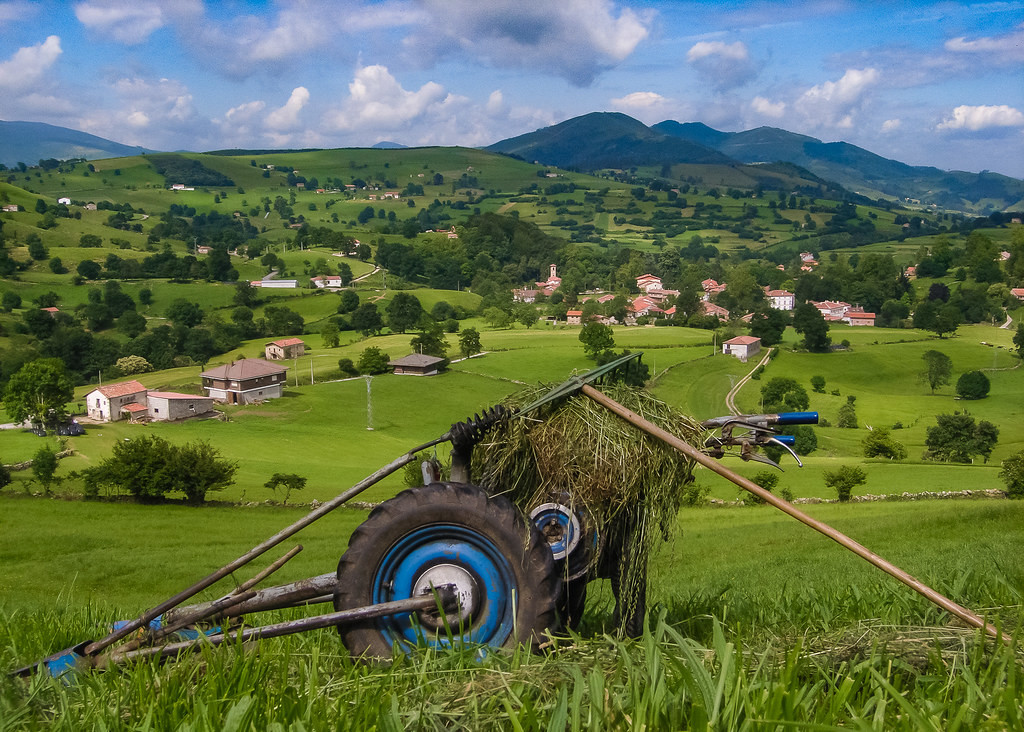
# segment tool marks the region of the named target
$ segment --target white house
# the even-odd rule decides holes
[[[104,422],[117,421],[121,420],[124,412],[132,413],[133,409],[129,405],[140,407],[145,411],[147,389],[137,380],[97,387],[86,395],[87,409],[87,415],[94,420]]]
[[[662,282],[661,278],[651,274],[644,274],[637,277],[636,282],[638,289],[644,292],[647,292],[651,290],[662,290]]]
[[[316,288],[338,288],[342,287],[342,279],[340,275],[319,275],[311,278],[310,281]]]
[[[724,341],[722,345],[723,350],[723,354],[735,356],[744,362],[761,350],[761,338],[752,336],[738,336],[731,339]]]
[[[790,311],[795,308],[795,294],[784,290],[776,290],[766,289],[765,296],[770,307],[777,310]]]

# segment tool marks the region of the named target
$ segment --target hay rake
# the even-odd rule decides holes
[[[567,625],[565,592],[569,583],[588,579],[590,535],[581,510],[552,500],[526,512],[472,484],[470,467],[473,449],[490,429],[505,420],[529,416],[544,406],[581,393],[640,430],[845,547],[958,618],[997,639],[1010,640],[976,614],[945,597],[844,534],[810,516],[718,462],[728,448],[738,447],[739,458],[777,465],[759,451],[769,444],[791,451],[792,437],[776,433],[777,426],[817,423],[816,412],[725,416],[704,421],[704,429],[720,431],[698,448],[620,404],[594,386],[638,365],[638,352],[572,378],[516,411],[497,406],[453,426],[439,437],[414,448],[219,569],[133,619],[115,624],[105,637],[75,645],[11,673],[24,676],[39,672],[59,677],[87,669],[103,669],[145,658],[171,659],[202,646],[267,638],[335,626],[353,657],[390,658],[395,649],[408,650],[420,644],[478,644],[483,647],[542,646],[549,632]],[[434,465],[423,463],[424,486],[407,490],[374,509],[353,534],[336,571],[257,591],[252,589],[301,550],[299,545],[245,583],[216,600],[184,606],[185,602],[251,562],[393,473],[416,460],[419,453],[447,441],[453,446],[450,480],[442,483]],[[335,611],[275,624],[247,626],[239,622],[244,615],[265,611],[331,602]]]

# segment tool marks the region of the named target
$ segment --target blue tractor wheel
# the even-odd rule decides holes
[[[417,597],[431,592],[433,587],[454,585],[460,608],[447,614],[434,610],[399,614],[341,626],[339,631],[352,656],[390,658],[395,647],[405,651],[419,645],[477,644],[490,646],[539,645],[545,632],[554,625],[559,585],[550,549],[535,527],[506,499],[491,497],[479,487],[452,483],[437,483],[403,492],[376,508],[351,536],[348,548],[339,563],[335,607],[340,610]]]

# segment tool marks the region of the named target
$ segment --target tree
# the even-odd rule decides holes
[[[134,375],[153,371],[153,367],[150,362],[141,356],[135,355],[130,355],[117,360],[115,365],[122,375]]]
[[[183,298],[178,298],[168,306],[166,313],[167,318],[176,324],[191,328],[201,323],[205,315],[199,305]]]
[[[815,393],[825,393],[825,389],[826,381],[824,377],[819,375],[811,377],[810,381],[812,389]]]
[[[345,261],[338,264],[338,274],[341,280],[341,284],[344,286],[348,286],[351,282],[353,278],[353,273],[350,266]]]
[[[49,262],[48,265],[52,273],[57,274],[63,274],[67,273],[67,269],[64,266],[62,260],[58,257],[52,257]]]
[[[40,261],[47,259],[49,255],[47,249],[38,235],[33,233],[28,236],[26,240],[29,255],[33,260]]]
[[[878,427],[869,431],[861,443],[863,453],[865,458],[882,457],[892,460],[904,460],[907,456],[907,450],[904,445],[892,437],[890,429],[885,427]]]
[[[33,457],[32,462],[32,470],[33,478],[42,485],[46,495],[50,495],[50,489],[52,484],[61,480],[55,476],[58,465],[58,458],[56,452],[48,446],[44,446],[37,451]]]
[[[1006,485],[1008,498],[1024,498],[1024,451],[1020,451],[1003,460],[1001,466],[1000,477]]]
[[[359,296],[354,290],[343,290],[340,294],[339,303],[337,309],[337,313],[342,314],[346,314],[352,312],[358,308],[360,304]]]
[[[581,330],[578,337],[583,346],[587,359],[596,360],[601,353],[613,349],[615,345],[612,328],[599,322],[588,322]]]
[[[925,369],[921,374],[921,378],[928,383],[933,394],[938,387],[949,383],[951,377],[953,365],[951,359],[944,353],[934,350],[928,350],[921,356],[925,362]]]
[[[67,374],[64,362],[55,358],[33,360],[20,368],[8,381],[4,394],[4,406],[9,418],[15,422],[29,421],[42,424],[47,430],[52,430],[67,419],[66,404],[73,398],[74,386]]]
[[[264,315],[269,333],[277,335],[298,335],[303,334],[304,320],[300,314],[285,306],[267,306],[264,310]]]
[[[403,333],[417,324],[423,313],[422,305],[416,297],[408,293],[398,292],[387,305],[386,310],[388,325],[394,332]]]
[[[764,470],[757,473],[751,477],[751,481],[772,494],[779,481],[779,477],[777,473],[769,470]],[[741,490],[740,495],[745,504],[761,505],[766,501],[759,496],[747,491]],[[780,495],[785,501],[792,501],[793,497],[792,492],[787,488],[783,488]]]
[[[750,322],[750,335],[761,338],[762,344],[766,346],[776,345],[782,341],[784,331],[791,321],[788,312],[771,308],[766,311],[754,313]]]
[[[148,324],[146,318],[139,314],[133,310],[128,310],[118,318],[116,323],[118,331],[124,334],[130,338],[135,338],[146,330]]]
[[[512,323],[511,315],[503,309],[498,307],[493,306],[485,309],[482,314],[483,319],[493,328],[506,328]]]
[[[161,499],[169,492],[181,492],[189,503],[198,504],[204,501],[207,492],[224,488],[232,483],[237,463],[220,458],[218,451],[203,440],[176,447],[162,438],[150,435],[125,440],[114,443],[111,456],[95,467],[83,471],[87,495],[98,495],[99,487],[104,485],[119,492],[127,493],[143,500]]]
[[[954,334],[963,321],[963,317],[959,308],[955,305],[951,303],[947,303],[940,306],[937,311],[931,326],[928,329],[936,333],[940,338],[944,338],[946,334]]]
[[[999,430],[993,423],[984,420],[976,424],[974,418],[965,411],[951,414],[941,414],[936,417],[936,425],[926,429],[926,449],[925,458],[939,461],[967,463],[972,461],[977,454],[983,456],[986,462],[998,440]]]
[[[1024,359],[1024,323],[1019,323],[1013,338],[1013,343],[1017,351],[1017,355],[1023,359]]]
[[[838,412],[837,422],[836,426],[840,428],[856,429],[858,425],[854,402],[856,397],[851,395],[847,397],[847,403],[841,406]]]
[[[364,303],[357,308],[351,315],[351,323],[353,328],[366,336],[377,333],[383,328],[383,321],[375,303]]]
[[[338,366],[339,370],[344,376],[349,377],[355,376],[360,373],[353,362],[350,358],[341,358],[338,362]]]
[[[830,326],[819,309],[810,303],[803,303],[794,309],[793,322],[794,329],[803,336],[804,345],[807,350],[813,352],[827,352],[832,341],[828,333]]]
[[[805,389],[795,379],[788,377],[774,377],[761,387],[761,393],[764,410],[769,413],[806,410],[809,405],[809,397]]]
[[[284,493],[282,505],[286,505],[292,491],[303,490],[307,482],[307,478],[293,473],[274,473],[269,480],[265,482],[264,486],[276,493],[277,489],[280,487],[284,489]]]
[[[389,367],[388,365],[390,360],[387,354],[377,347],[372,346],[363,350],[358,360],[357,366],[360,373],[373,375],[386,373]]]
[[[22,298],[18,293],[11,291],[5,291],[0,299],[0,304],[5,312],[10,312],[14,309],[20,308],[22,304]]]
[[[522,303],[515,308],[514,314],[516,321],[524,325],[529,329],[539,321],[539,314],[535,306],[527,303]]]
[[[235,284],[235,290],[232,301],[234,305],[251,308],[259,302],[258,293],[257,288],[253,287],[248,281],[240,281]],[[140,302],[141,300],[141,291],[140,293]]]
[[[960,398],[968,400],[975,400],[987,397],[990,389],[990,381],[986,375],[980,371],[977,370],[964,373],[958,380],[956,386],[956,392]]]
[[[479,332],[474,328],[465,328],[458,335],[461,354],[467,358],[481,351],[482,350]]]
[[[340,340],[339,335],[339,331],[336,323],[332,320],[327,320],[322,324],[320,331],[322,341],[325,347],[330,348],[336,348],[339,344]]]
[[[856,466],[844,465],[833,471],[823,471],[823,477],[826,486],[835,489],[840,502],[848,502],[852,496],[853,489],[857,486],[866,483],[867,477],[863,470]]]
[[[414,351],[421,354],[444,358],[446,357],[448,345],[444,335],[444,331],[441,324],[433,323],[428,323],[420,333],[411,339],[410,344]]]

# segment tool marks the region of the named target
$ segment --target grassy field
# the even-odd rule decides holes
[[[1024,723],[1021,651],[983,642],[919,597],[787,517],[767,508],[687,509],[680,514],[678,531],[652,563],[650,628],[635,642],[601,634],[610,613],[610,591],[594,586],[581,635],[562,638],[546,654],[492,653],[482,660],[471,652],[420,651],[386,666],[353,665],[331,629],[211,651],[163,665],[142,662],[115,671],[89,674],[70,686],[40,676],[30,681],[0,677],[0,729],[437,729],[762,729],[794,726],[888,730],[1017,729]],[[300,515],[292,509],[181,508],[1,498],[4,539],[0,561],[0,617],[7,631],[0,642],[0,665],[9,669],[103,632],[103,624],[152,605]],[[1024,506],[1003,500],[956,503],[821,506],[810,508],[817,518],[830,522],[1010,632],[1024,620],[1024,575],[1012,558],[1022,537]],[[282,571],[281,580],[330,571],[360,513],[342,510],[299,535],[306,549]],[[295,618],[302,612],[271,613],[268,620]]]

